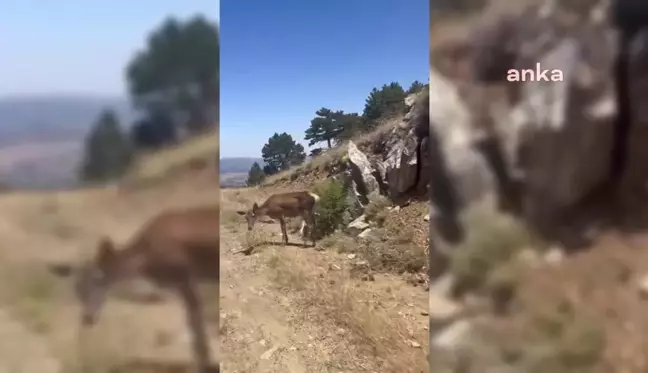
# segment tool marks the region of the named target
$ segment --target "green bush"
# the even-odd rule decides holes
[[[314,192],[320,196],[320,200],[316,209],[317,213],[315,217],[315,237],[319,239],[331,234],[343,224],[345,211],[349,208],[346,197],[346,192],[343,182],[333,179],[317,187]]]
[[[470,213],[468,225],[472,228],[464,244],[457,248],[454,252],[451,259],[451,271],[455,277],[456,281],[462,289],[476,291],[483,290],[492,272],[500,266],[508,262],[522,249],[534,246],[532,238],[523,225],[512,219],[491,213],[488,209],[482,210],[477,208]]]

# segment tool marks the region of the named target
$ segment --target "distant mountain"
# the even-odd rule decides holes
[[[263,159],[259,158],[245,157],[233,157],[229,158],[221,158],[219,167],[220,171],[220,188],[234,188],[245,187],[247,182],[248,173],[253,164],[256,162],[263,166],[264,164]]]
[[[92,124],[103,109],[109,108],[115,111],[124,125],[130,124],[136,116],[125,99],[108,97],[74,96],[25,96],[23,97],[0,97],[0,183],[16,188],[63,188],[76,186],[76,171],[81,158],[82,142]]]
[[[127,124],[133,121],[135,114],[125,99],[107,97],[40,96],[36,97],[12,97],[0,98],[0,146],[14,145],[20,142],[37,140],[59,140],[82,139],[101,111],[107,108],[114,109],[123,124]]]
[[[248,173],[253,164],[256,162],[260,164],[263,168],[264,163],[262,158],[244,157],[233,157],[229,158],[220,158],[220,174],[241,173]]]

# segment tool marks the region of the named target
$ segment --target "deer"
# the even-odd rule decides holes
[[[308,227],[309,235],[313,246],[315,246],[315,237],[314,233],[315,217],[315,207],[320,198],[317,194],[305,191],[274,194],[267,198],[265,202],[260,206],[256,202],[248,211],[237,211],[238,214],[245,216],[248,226],[248,231],[252,231],[256,221],[260,216],[267,216],[279,222],[280,224],[283,237],[283,242],[286,246],[289,243],[286,228],[285,218],[301,216],[303,219],[300,231],[303,236],[306,225]]]
[[[79,268],[74,284],[75,293],[81,305],[81,325],[85,328],[95,325],[110,288],[119,282],[137,277],[142,277],[149,280],[160,288],[174,290],[181,297],[186,313],[188,326],[192,334],[192,347],[198,373],[209,372],[210,353],[202,302],[198,295],[197,282],[204,280],[218,282],[220,261],[219,222],[219,206],[213,206],[164,211],[150,219],[139,232],[121,249],[117,249],[112,240],[105,236],[100,238],[94,257]]]

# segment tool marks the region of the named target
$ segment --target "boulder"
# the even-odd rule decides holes
[[[348,161],[350,166],[352,179],[355,185],[355,188],[358,194],[365,197],[371,193],[379,190],[379,185],[374,175],[375,170],[368,158],[363,152],[359,150],[357,146],[353,141],[349,141],[348,146]]]
[[[358,235],[370,227],[369,223],[366,222],[366,218],[364,214],[350,223],[347,227],[347,231],[348,233],[356,236]]]

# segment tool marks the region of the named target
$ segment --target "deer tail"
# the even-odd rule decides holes
[[[309,192],[309,195],[314,198],[314,199],[316,203],[320,200],[320,196],[318,196],[318,195],[311,192]]]

